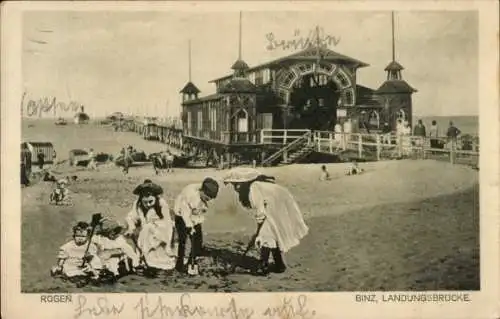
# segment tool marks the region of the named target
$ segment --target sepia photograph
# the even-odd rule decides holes
[[[97,9],[24,9],[19,16],[19,74],[17,104],[7,106],[19,117],[20,133],[20,162],[10,166],[11,175],[20,168],[9,188],[20,188],[20,213],[13,213],[19,221],[19,284],[16,293],[49,295],[146,293],[356,293],[351,300],[360,303],[468,303],[473,293],[484,289],[483,229],[485,205],[479,175],[484,168],[484,149],[494,150],[485,143],[491,136],[480,135],[481,95],[480,59],[481,25],[479,10],[416,10],[388,9],[338,10],[313,5],[309,10],[249,8],[175,9],[118,10],[119,5]],[[273,318],[305,318],[275,311]],[[299,308],[305,307],[305,294],[297,298]],[[85,312],[80,298],[78,317]]]
[[[64,12],[26,12],[23,18],[22,185],[22,292],[89,290],[94,291],[244,291],[479,290],[478,82],[478,18],[475,12],[420,12],[284,13],[246,12],[191,15],[164,13]],[[425,23],[425,30],[414,27]]]

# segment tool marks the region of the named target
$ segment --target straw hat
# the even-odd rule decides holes
[[[134,195],[143,195],[149,193],[155,196],[157,196],[163,194],[163,190],[162,187],[154,183],[151,180],[147,179],[144,182],[136,187],[133,192]]]
[[[239,167],[230,170],[223,180],[224,183],[243,183],[252,181],[256,179],[263,174],[260,173],[260,172],[255,169],[251,168],[243,167]]]

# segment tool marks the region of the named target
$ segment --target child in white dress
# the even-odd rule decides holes
[[[155,276],[161,273],[169,274],[174,269],[176,260],[176,255],[171,246],[174,225],[167,202],[161,197],[163,190],[159,185],[155,184],[150,180],[145,180],[143,184],[137,186],[133,193],[139,197],[134,203],[132,209],[128,214],[126,219],[128,226],[126,234],[134,239],[138,250],[149,273]]]
[[[71,205],[70,193],[66,186],[68,182],[67,179],[61,179],[56,182],[56,187],[52,192],[50,195],[50,204],[57,205]]]
[[[346,175],[358,175],[364,172],[364,170],[363,169],[359,167],[358,162],[357,164],[356,160],[353,160],[350,164],[346,170]]]
[[[94,236],[93,241],[96,245],[98,249],[98,254],[104,268],[115,278],[123,276],[133,271],[137,267],[139,266],[139,258],[132,247],[127,242],[122,233],[125,228],[116,222],[111,220],[104,220],[98,235]]]
[[[91,279],[95,280],[99,279],[99,274],[102,268],[102,264],[97,254],[97,246],[91,242],[89,244],[89,225],[85,222],[79,222],[73,228],[73,240],[61,246],[58,255],[58,262],[56,266],[52,267],[51,272],[52,276],[60,275],[64,278],[76,283],[80,283],[86,279]]]

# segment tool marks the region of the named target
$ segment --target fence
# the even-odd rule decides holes
[[[348,151],[356,153],[357,157],[372,160],[378,160],[392,158],[412,158],[448,160],[452,163],[477,164],[479,159],[479,140],[477,137],[465,136],[449,140],[443,137],[435,138],[426,137],[371,134],[351,133],[336,133],[328,131],[315,131],[313,137],[313,144],[316,151],[325,153],[336,154]]]
[[[262,129],[260,135],[260,144],[275,144],[279,145],[280,144],[285,145],[292,142],[297,139],[298,139],[304,136],[304,134],[312,132],[310,130],[292,129]]]

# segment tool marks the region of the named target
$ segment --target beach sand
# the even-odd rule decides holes
[[[380,290],[444,290],[449,289],[472,290],[479,289],[479,199],[478,172],[467,167],[429,160],[403,160],[360,164],[367,170],[362,176],[344,176],[345,164],[327,164],[333,180],[320,183],[320,165],[293,165],[261,169],[264,173],[275,176],[278,183],[288,187],[295,197],[304,214],[310,232],[300,244],[284,256],[289,270],[283,274],[273,274],[263,278],[250,276],[245,270],[256,263],[257,252],[253,250],[244,261],[240,256],[256,226],[250,212],[240,208],[230,187],[221,186],[220,194],[210,207],[204,227],[205,243],[210,254],[201,261],[202,274],[198,277],[189,278],[179,274],[166,278],[148,279],[134,275],[123,278],[115,285],[80,289],[49,276],[50,267],[55,264],[58,248],[71,238],[70,228],[78,220],[89,221],[92,213],[98,211],[122,219],[128,212],[135,198],[132,194],[132,189],[146,178],[151,178],[165,189],[165,197],[170,204],[182,188],[189,183],[200,182],[206,175],[220,179],[228,171],[217,171],[213,169],[176,169],[174,173],[157,177],[150,166],[132,168],[129,176],[123,176],[118,168],[111,165],[99,167],[99,172],[91,172],[62,165],[53,169],[59,176],[78,175],[78,181],[69,186],[74,198],[75,207],[56,207],[48,205],[48,196],[53,185],[43,182],[22,189],[22,271],[21,286],[23,292],[98,291],[102,292],[217,291],[331,291]],[[118,148],[114,135],[103,136],[101,130],[83,142],[97,150]],[[124,142],[134,145],[139,149],[160,148],[160,144],[145,141],[131,133],[121,133]],[[81,133],[67,134],[64,145],[71,148],[82,139]],[[224,268],[231,262],[243,265],[235,274],[228,274]],[[61,144],[54,140],[57,148]]]

